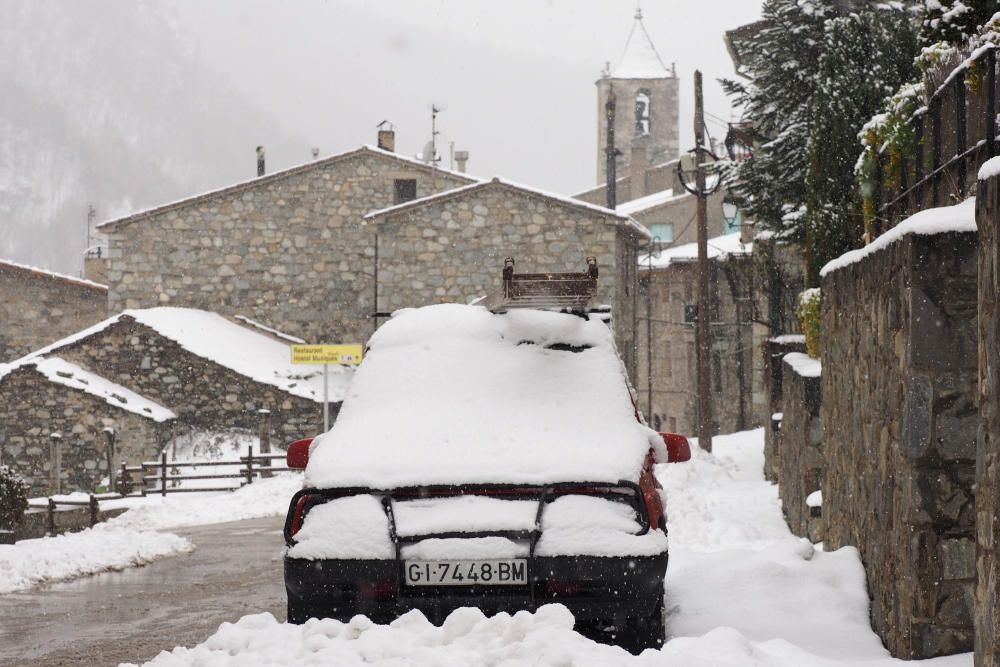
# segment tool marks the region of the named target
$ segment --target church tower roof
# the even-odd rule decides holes
[[[609,74],[611,78],[624,79],[656,79],[674,76],[673,72],[665,65],[655,48],[649,35],[644,26],[641,8],[637,8],[634,22],[621,58],[610,70]]]

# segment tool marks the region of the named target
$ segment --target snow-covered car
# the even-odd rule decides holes
[[[596,319],[539,310],[515,310],[499,315],[479,306],[439,305],[399,312],[374,334],[333,429],[311,441],[301,441],[289,447],[289,467],[305,467],[305,487],[292,498],[285,525],[285,574],[289,622],[301,623],[314,616],[347,620],[358,613],[384,623],[413,608],[437,623],[457,607],[476,606],[488,614],[534,608],[555,601],[571,609],[582,633],[635,650],[663,643],[663,582],[668,558],[661,490],[652,472],[653,463],[690,457],[684,437],[659,434],[642,424],[608,325]]]

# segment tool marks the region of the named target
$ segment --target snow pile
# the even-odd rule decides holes
[[[145,498],[127,499],[119,502],[130,507],[129,511],[108,521],[105,525],[115,527],[135,529],[159,529],[220,523],[248,519],[284,515],[287,511],[290,499],[302,487],[302,476],[297,473],[280,473],[271,478],[258,480],[233,492],[215,493],[188,493],[165,497],[152,495]],[[106,506],[113,507],[117,504],[112,501]]]
[[[783,359],[797,374],[803,377],[814,378],[821,377],[822,367],[821,361],[802,353],[792,352],[785,355]]]
[[[697,242],[695,242],[652,253],[651,259],[648,255],[641,255],[638,260],[640,270],[650,268],[665,268],[676,262],[691,262],[697,260],[698,254]],[[752,243],[742,243],[739,232],[729,234],[709,239],[707,243],[707,259],[726,259],[731,256],[748,255],[752,253]]]
[[[403,536],[424,535],[434,533],[459,532],[474,532],[488,530],[533,530],[539,502],[532,500],[509,500],[469,495],[451,497],[410,500],[395,503],[393,507],[398,535]]]
[[[399,312],[375,333],[333,429],[316,440],[306,472],[306,485],[320,488],[362,486],[385,489],[411,485],[463,483],[516,483],[539,484],[566,481],[636,481],[650,446],[665,456],[662,440],[654,432],[636,421],[623,366],[616,352],[611,331],[602,323],[565,314],[528,310],[496,315],[481,307],[446,304]],[[552,345],[574,349],[551,349]]]
[[[978,180],[985,180],[1000,175],[1000,157],[993,157],[982,165],[979,170],[978,175]]]
[[[29,588],[41,584],[70,579],[111,570],[117,570],[144,565],[158,558],[191,551],[194,547],[190,542],[176,535],[145,530],[135,530],[107,524],[99,524],[94,527],[80,532],[39,539],[22,540],[12,545],[0,545],[0,594]]]
[[[977,232],[975,216],[975,198],[970,198],[961,203],[953,206],[926,209],[913,215],[875,239],[872,243],[862,248],[850,251],[827,263],[819,272],[822,278],[838,270],[850,266],[904,238],[908,235],[933,235],[947,233]]]
[[[541,556],[572,555],[603,556],[651,556],[662,553],[667,549],[667,537],[661,530],[651,530],[643,535],[637,535],[640,529],[634,509],[623,503],[596,497],[577,495],[568,495],[556,499],[544,510],[542,524],[542,534],[537,546],[536,553]]]
[[[352,559],[388,559],[396,557],[390,537],[388,519],[379,500],[372,495],[355,495],[332,500],[310,510],[304,519],[302,527],[295,536],[297,543],[287,551],[287,556],[294,558],[312,559],[323,558]]]

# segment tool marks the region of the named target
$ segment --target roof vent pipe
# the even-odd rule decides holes
[[[466,173],[466,168],[467,162],[469,158],[469,152],[462,150],[454,152],[454,158],[457,164],[458,171],[462,173]]]
[[[258,177],[265,175],[265,150],[264,146],[259,146],[256,148],[257,166],[257,173]]]

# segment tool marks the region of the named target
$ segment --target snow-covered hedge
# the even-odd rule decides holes
[[[28,485],[19,475],[7,466],[0,466],[0,530],[12,530],[21,523],[24,513],[28,506],[27,496]]]

